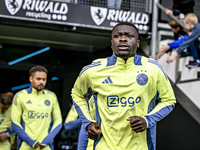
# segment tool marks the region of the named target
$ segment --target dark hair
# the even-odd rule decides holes
[[[31,76],[32,75],[36,72],[38,71],[41,72],[45,72],[47,75],[48,72],[46,68],[42,66],[37,65],[37,66],[32,67],[29,71],[29,75]]]
[[[137,27],[133,24],[129,22],[121,22],[117,24],[113,27],[112,31],[113,33],[113,31],[117,26],[121,25],[125,25],[132,26],[134,29],[135,27],[135,29],[137,32],[139,38],[139,32]]]
[[[169,19],[167,23],[168,23],[170,27],[174,28],[181,27],[175,20],[171,19]],[[181,19],[178,17],[177,18],[181,21],[184,19]]]
[[[12,103],[12,96],[10,94],[6,93],[2,93],[0,96],[0,102],[4,105],[11,105]]]

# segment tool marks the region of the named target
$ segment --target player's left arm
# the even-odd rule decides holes
[[[156,86],[157,90],[157,95],[155,95],[155,97],[158,102],[155,106],[154,108],[153,104],[154,103],[150,104],[152,106],[149,106],[148,114],[142,117],[146,120],[147,124],[147,127],[150,128],[156,124],[159,121],[165,117],[175,108],[176,100],[174,93],[168,78],[166,74],[164,72],[161,66],[159,65],[158,64],[159,68],[157,74],[157,82],[155,86]]]
[[[62,127],[62,117],[61,112],[58,101],[57,102],[57,98],[58,97],[54,96],[53,103],[52,112],[53,124],[52,128],[47,137],[45,137],[43,141],[42,140],[41,145],[45,146],[50,144],[51,142],[54,138],[59,132]]]

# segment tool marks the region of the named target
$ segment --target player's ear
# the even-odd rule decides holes
[[[137,40],[137,46],[139,49],[140,45],[140,40]]]
[[[29,80],[32,84],[33,78],[32,76],[29,76]]]

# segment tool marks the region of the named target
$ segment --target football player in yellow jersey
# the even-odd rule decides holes
[[[14,134],[14,131],[12,131],[11,124],[11,109],[12,99],[12,95],[11,95],[8,93],[2,93],[0,96],[0,149],[5,150],[10,150],[11,148],[11,143],[9,138]]]
[[[48,90],[44,89],[47,81],[47,69],[42,66],[33,66],[29,71],[30,76],[29,81],[31,82],[31,86],[16,93],[13,99],[12,109],[11,113],[12,125],[13,130],[16,132],[19,138],[18,146],[18,150],[40,150],[38,149],[48,150],[52,149],[52,141],[58,133],[62,127],[62,120],[61,113],[58,101],[56,95],[52,92]],[[53,124],[50,131],[50,123],[53,118]]]
[[[69,112],[68,112],[67,116],[65,120],[65,123],[63,124],[64,126],[66,131],[71,130],[77,128],[79,128],[80,127],[82,123],[80,118],[78,118],[78,112],[77,114],[75,107],[74,109],[74,105],[72,105]]]
[[[64,126],[66,131],[71,130],[76,128],[80,128],[80,130],[78,140],[78,145],[77,149],[80,150],[89,150],[93,149],[93,141],[94,140],[88,139],[87,132],[82,126],[82,122],[77,113],[75,107],[74,109],[74,105],[72,105],[68,114],[65,120]],[[95,111],[94,96],[93,98],[92,93],[90,93],[86,96],[85,96],[88,101],[89,109],[90,112],[93,119],[95,119]]]
[[[131,23],[127,22],[122,22],[113,27],[112,34],[111,47],[114,54],[110,57],[94,60],[90,65],[83,67],[76,81],[72,90],[72,97],[74,105],[82,121],[83,127],[87,130],[89,138],[94,140],[94,150],[100,150],[156,150],[156,123],[169,114],[175,107],[176,100],[168,78],[160,65],[153,59],[147,58],[143,56],[137,55],[136,51],[139,46],[139,35],[137,27]],[[90,87],[92,91],[95,103],[96,119],[92,118],[89,111],[87,102],[84,97]]]

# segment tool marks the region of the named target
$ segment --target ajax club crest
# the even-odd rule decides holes
[[[5,0],[5,4],[7,8],[7,9],[11,15],[13,15],[17,13],[21,7],[22,3],[23,0]]]
[[[91,6],[90,8],[90,12],[93,20],[97,25],[99,25],[105,20],[107,13],[107,8],[104,8]]]
[[[148,78],[146,74],[142,73],[138,75],[136,79],[137,83],[142,86],[146,84],[148,82]]]
[[[45,102],[44,102],[46,106],[49,106],[50,105],[50,101],[49,100],[45,100]]]

